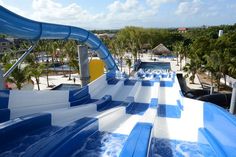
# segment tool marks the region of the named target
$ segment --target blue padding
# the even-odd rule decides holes
[[[137,76],[140,78],[145,78],[145,74],[140,72],[137,72]]]
[[[10,119],[10,109],[0,109],[0,123],[7,121]]]
[[[154,79],[156,82],[160,82],[160,77],[154,77]]]
[[[171,81],[160,81],[160,87],[173,87],[173,82]]]
[[[142,86],[153,86],[155,81],[151,80],[142,80]]]
[[[108,85],[116,85],[119,81],[119,79],[113,78],[112,79],[108,79],[107,82]]]
[[[146,73],[145,77],[150,77],[152,75],[150,73]]]
[[[56,156],[54,155],[61,156],[68,156],[65,154],[67,154],[74,150],[74,149],[78,149],[83,143],[86,138],[91,134],[98,130],[98,123],[97,119],[93,118],[84,117],[84,118],[78,120],[63,128],[46,138],[39,141],[35,144],[28,148],[24,155],[26,157],[36,156],[40,157],[45,156]]]
[[[116,75],[115,71],[109,71],[111,72],[107,72],[106,75],[106,80],[112,79],[116,77]]]
[[[163,104],[159,104],[158,111],[157,109],[158,113],[158,116],[161,117],[176,118],[180,118],[181,116],[181,112],[179,107],[175,105],[169,105]]]
[[[94,103],[97,105],[97,111],[103,108],[107,105],[108,105],[108,102],[109,104],[112,100],[112,96],[110,95],[106,95],[99,100]]]
[[[113,108],[121,105],[124,106],[125,104],[124,105],[122,101],[111,101],[106,104],[106,105],[99,109],[97,110],[100,112]]]
[[[152,128],[152,124],[148,123],[137,123],[131,132],[120,154],[120,157],[145,157],[147,156],[149,141]]]
[[[75,106],[91,102],[91,100],[90,102],[91,98],[89,92],[88,86],[85,86],[85,87],[78,89],[70,90],[69,93],[69,98],[70,106]]]
[[[50,126],[51,124],[51,114],[47,113],[43,113],[41,114],[34,114],[27,116],[22,117],[11,120],[0,124],[0,145],[10,141],[31,131],[38,129],[42,127]]]
[[[201,128],[199,129],[199,133],[198,135],[199,137],[202,136],[202,138],[205,138],[204,141],[205,141],[206,139],[209,144],[213,149],[219,157],[227,157],[226,153],[224,151],[221,147],[217,140],[218,139],[213,138],[215,137],[213,136],[212,135],[207,129]],[[200,141],[198,142],[203,142],[201,141]],[[204,139],[200,139],[202,140]]]
[[[127,79],[124,81],[124,85],[131,86],[136,85],[134,84],[138,81],[137,80],[133,80]]]
[[[140,103],[133,102],[129,103],[129,104],[126,108],[126,113],[129,114],[134,114],[143,115],[145,111],[149,108],[149,104],[145,103]]]
[[[8,90],[0,90],[0,109],[8,108],[9,97],[10,91]]]
[[[167,74],[161,74],[162,78],[168,78],[170,76]]]
[[[62,156],[66,157],[67,156],[71,156],[74,151],[77,150],[81,149],[89,136],[93,135],[94,133],[98,131],[98,121],[96,121],[88,125],[82,129],[72,136],[62,143],[57,147],[53,151],[50,155],[52,157],[57,157]]]
[[[177,100],[177,104],[181,110],[184,110],[184,106],[182,105],[180,100]]]
[[[89,93],[89,91],[88,86],[85,86],[85,87],[78,89],[70,90],[69,93],[69,99],[70,103],[72,101],[78,100],[78,99],[88,95]]]
[[[84,104],[92,103],[93,101],[90,96],[91,95],[86,95],[88,96],[85,96],[81,98],[71,102],[70,103],[71,108],[72,106],[76,106]]]
[[[156,98],[151,98],[151,101],[149,105],[150,108],[157,108],[158,103],[158,99]]]
[[[159,74],[154,73],[153,76],[155,78],[160,78],[162,76]]]
[[[216,143],[222,150],[226,155],[227,156],[232,157],[230,156],[235,156],[236,152],[236,133],[235,135],[236,128],[236,117],[232,115],[224,109],[220,107],[210,103],[205,102],[203,106],[204,112],[204,129],[207,130],[208,135],[210,135],[208,139],[208,141],[212,146],[212,143]],[[218,147],[214,148],[218,151]]]

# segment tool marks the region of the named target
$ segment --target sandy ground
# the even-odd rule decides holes
[[[76,84],[80,84],[81,82],[79,78],[79,75],[75,73],[71,75],[72,80],[69,80],[68,74],[67,77],[66,77],[62,75],[53,76],[49,76],[49,84],[52,86],[56,86],[62,84],[60,83],[70,84],[74,84],[73,78],[75,78],[76,81],[75,82]],[[165,62],[170,62],[172,71],[181,72],[183,72],[179,70],[181,66],[177,66],[177,62],[175,57],[175,59],[165,59],[154,57],[152,58],[156,58],[156,61]],[[197,76],[195,78],[195,84],[190,84],[189,78],[186,78],[187,84],[190,88],[196,89],[200,89],[202,88]],[[40,77],[40,90],[48,90],[52,88],[53,87],[47,87],[47,83],[46,76],[42,76],[44,77]],[[23,89],[28,90],[36,90],[38,89],[35,80],[32,80],[35,82],[34,85],[28,85]],[[141,61],[149,61],[149,62],[154,60],[151,60],[151,56],[149,54],[145,54],[141,57]],[[125,61],[122,62],[124,62],[123,64],[122,71],[126,72],[128,74],[129,69],[127,65],[125,65]],[[182,66],[186,65],[185,64],[185,61],[183,60]],[[185,75],[184,71],[183,74],[184,75]],[[132,69],[131,70],[132,72]]]
[[[66,77],[62,75],[53,76],[49,76],[49,85],[52,87],[47,87],[47,81],[46,76],[40,77],[40,90],[48,90],[63,83],[64,84],[74,84],[74,80],[73,80],[75,77],[75,84],[81,84],[81,82],[79,78],[79,75],[75,73],[76,74],[72,74],[71,77],[72,80],[69,80],[69,76],[67,75]],[[33,80],[34,82],[34,90],[38,90],[37,84],[36,84],[35,80]]]

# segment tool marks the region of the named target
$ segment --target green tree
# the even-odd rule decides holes
[[[34,64],[32,64],[26,67],[26,69],[28,72],[29,77],[34,77],[36,81],[38,90],[40,90],[40,84],[39,86],[40,82],[40,77],[43,73],[45,68],[45,65],[44,64],[36,63]]]
[[[26,68],[22,68],[19,66],[17,66],[6,80],[7,81],[11,83],[14,83],[16,85],[17,89],[21,90],[22,87],[25,82],[30,80],[30,78],[28,74],[28,70],[27,72]],[[9,63],[4,66],[5,70],[6,71],[11,68],[13,64]]]
[[[77,46],[76,42],[72,40],[68,40],[65,45],[64,50],[65,48],[65,53],[67,54],[68,64],[70,69],[69,76],[69,80],[71,80],[71,71],[72,71],[71,67],[77,70],[78,74],[79,72],[79,66],[77,58]]]
[[[129,70],[129,74],[130,76],[130,71],[132,63],[132,60],[129,58],[127,57],[125,58],[126,62],[127,67],[128,66]]]

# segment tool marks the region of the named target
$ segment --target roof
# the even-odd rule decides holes
[[[153,53],[160,54],[168,54],[172,52],[167,48],[166,48],[162,43],[160,44],[154,48],[152,50]]]
[[[188,29],[184,27],[180,27],[182,28],[179,28],[176,30],[181,31],[186,31]]]
[[[10,41],[4,38],[0,38],[0,42],[6,42],[10,43]]]

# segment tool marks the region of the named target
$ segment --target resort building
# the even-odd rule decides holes
[[[0,55],[3,55],[5,51],[10,50],[8,49],[12,46],[12,42],[4,38],[0,38]]]
[[[176,30],[181,33],[186,33],[188,29],[184,27],[181,27]]]
[[[152,53],[156,55],[170,55],[172,52],[165,46],[161,43],[162,44],[160,44],[154,48],[152,49]]]

